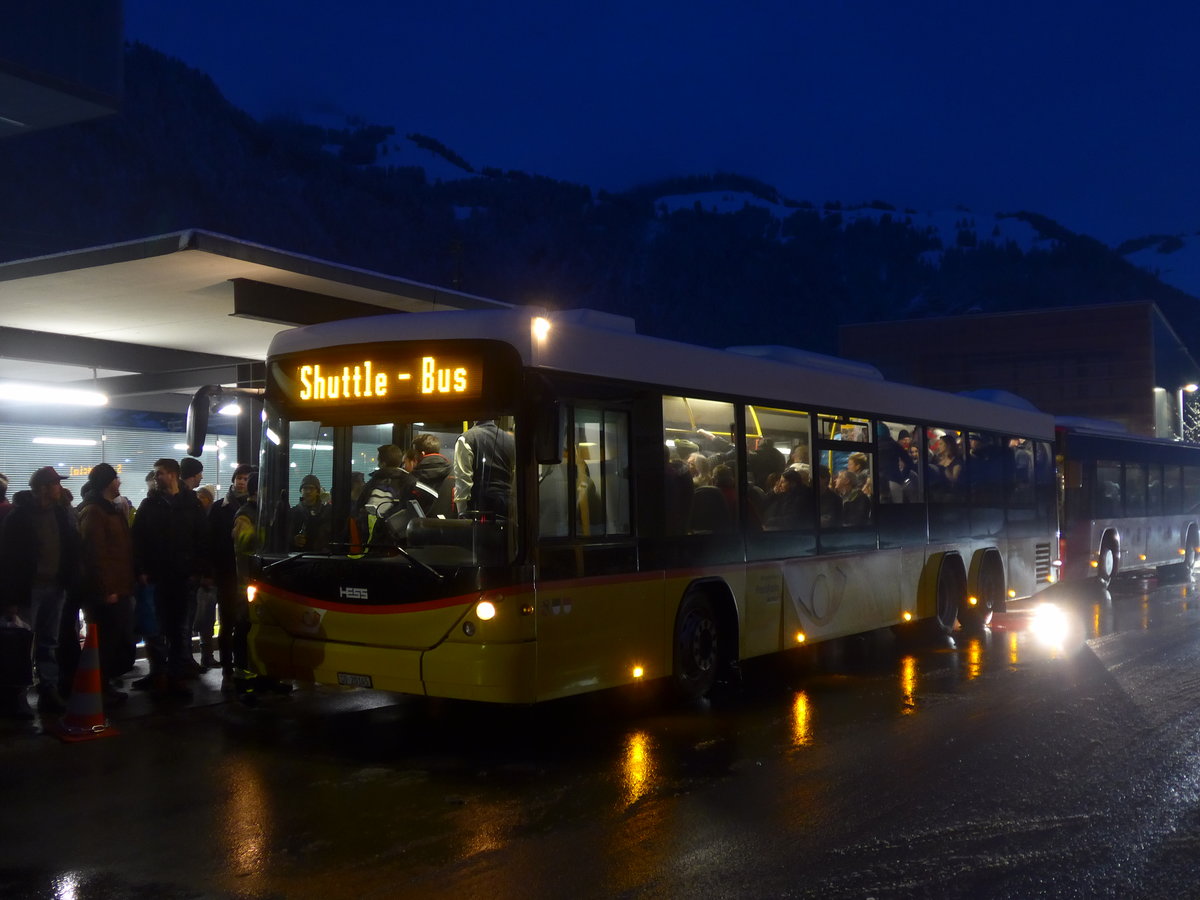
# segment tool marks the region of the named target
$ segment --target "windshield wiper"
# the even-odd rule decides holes
[[[322,553],[316,553],[304,551],[300,551],[289,555],[263,566],[261,570],[264,573],[282,565],[289,564],[303,558],[319,558],[326,559],[332,557],[332,553],[328,552]]]

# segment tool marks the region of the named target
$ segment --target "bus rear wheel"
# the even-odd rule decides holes
[[[684,599],[676,618],[674,641],[674,686],[684,699],[698,699],[708,695],[715,686],[723,658],[723,640],[719,621],[712,601],[704,595],[694,594]]]
[[[972,564],[972,575],[975,603],[964,602],[959,610],[958,618],[964,630],[980,631],[991,622],[994,613],[1003,603],[1005,588],[1005,579],[1002,560],[998,552],[994,550],[986,550]]]

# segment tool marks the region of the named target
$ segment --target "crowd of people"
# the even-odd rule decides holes
[[[29,691],[36,684],[36,708],[45,715],[64,711],[79,658],[79,616],[97,627],[102,694],[106,707],[126,702],[123,679],[135,670],[137,641],[143,642],[150,671],[129,685],[159,698],[191,699],[191,682],[208,669],[221,667],[222,689],[249,694],[256,680],[247,667],[248,609],[238,559],[257,550],[257,471],[247,464],[235,468],[227,495],[216,501],[214,488],[202,486],[203,463],[191,458],[160,458],[147,476],[147,496],[136,509],[121,493],[121,477],[113,466],[103,462],[90,469],[78,506],[62,482],[67,478],[52,466],[41,467],[29,478],[29,487],[8,499],[8,480],[0,474],[0,564],[7,575],[0,587],[0,716],[32,719]],[[200,633],[200,659],[193,654],[193,635]],[[212,640],[219,619],[219,638]]]
[[[828,453],[829,465],[818,464],[815,477],[808,443],[798,443],[787,453],[779,449],[771,438],[763,438],[746,456],[746,485],[750,526],[767,531],[808,530],[818,521],[821,528],[847,528],[866,525],[871,521],[873,485],[869,455],[858,450]],[[697,429],[692,438],[677,438],[666,443],[668,528],[671,533],[732,531],[737,519],[737,455],[730,441],[705,429]]]

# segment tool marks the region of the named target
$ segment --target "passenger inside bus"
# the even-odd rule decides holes
[[[768,494],[763,509],[763,528],[770,531],[797,530],[811,528],[812,518],[811,497],[811,472],[788,466],[776,481],[772,492]]]
[[[855,474],[848,469],[839,472],[835,478],[833,488],[835,494],[839,497],[841,504],[840,516],[838,524],[842,527],[855,527],[869,524],[871,515],[871,504],[868,495],[864,493]]]

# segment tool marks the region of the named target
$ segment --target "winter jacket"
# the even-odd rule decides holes
[[[133,544],[129,525],[123,511],[106,499],[92,492],[79,509],[79,524],[82,543],[83,573],[82,586],[89,598],[102,598],[112,594],[123,596],[132,595],[134,588]]]
[[[215,578],[222,582],[232,582],[236,577],[236,559],[232,535],[234,520],[241,506],[246,502],[247,498],[245,494],[238,495],[231,487],[225,498],[214,504],[208,513],[209,541],[208,545],[211,567]]]
[[[454,481],[451,462],[444,455],[433,453],[422,456],[412,471],[413,475],[425,490],[420,491],[419,501],[426,514],[432,516],[450,516],[453,512],[453,493]]]
[[[152,493],[139,505],[132,528],[135,570],[140,575],[147,575],[154,581],[184,579],[205,574],[209,571],[207,522],[204,510],[194,492],[181,489],[177,494],[171,495],[158,491]]]
[[[36,572],[40,549],[33,518],[36,513],[37,502],[31,491],[25,490],[14,495],[12,511],[5,517],[0,535],[0,588],[7,603],[28,606]],[[65,508],[57,504],[52,507],[59,534],[59,552],[58,585],[66,589],[74,588],[78,584],[80,572],[80,542],[78,533],[71,525]]]

